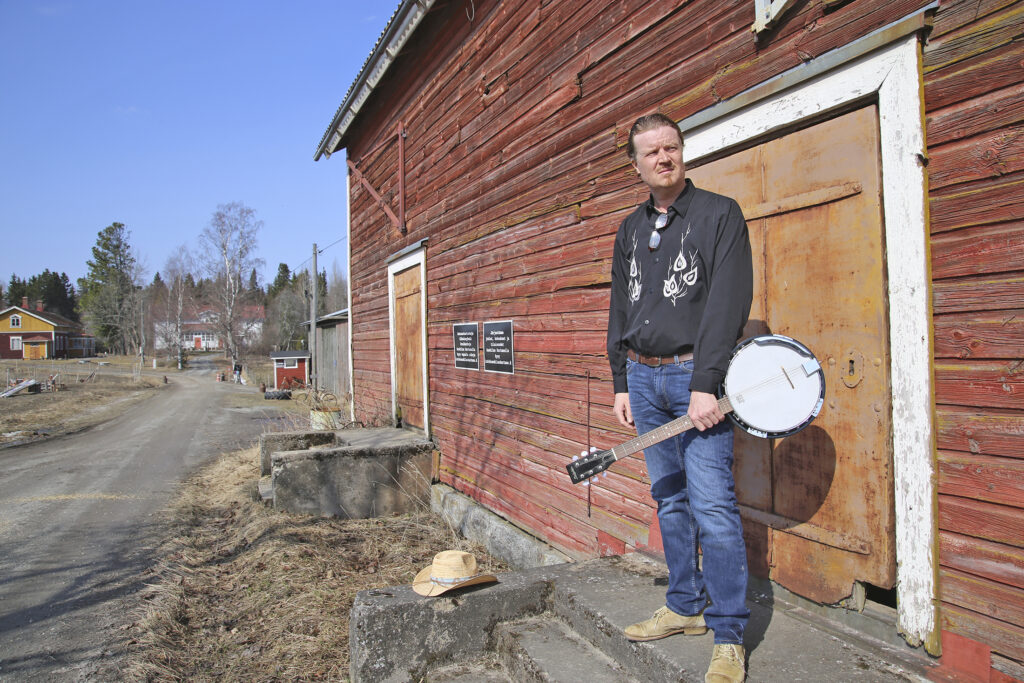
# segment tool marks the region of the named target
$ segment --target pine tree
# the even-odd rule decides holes
[[[12,274],[7,289],[7,299],[10,305],[20,306],[22,303],[22,298],[28,295],[28,289],[27,282],[18,278],[17,274]]]
[[[279,263],[277,274],[272,283],[268,286],[266,294],[268,300],[272,299],[292,282],[292,278],[289,267],[286,263]]]
[[[116,353],[126,353],[136,350],[141,339],[139,323],[140,307],[139,266],[129,243],[130,233],[123,224],[115,222],[98,233],[96,245],[92,249],[93,258],[87,262],[89,273],[78,281],[81,294],[79,305],[91,330],[105,345]]]

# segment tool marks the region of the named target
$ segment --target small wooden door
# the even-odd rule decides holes
[[[752,572],[770,578],[798,594],[832,605],[855,593],[860,582],[888,589],[895,585],[895,534],[887,307],[877,108],[871,105],[688,171],[697,186],[736,198],[747,218],[754,255],[755,291],[751,315],[745,334],[780,333],[804,342],[818,357],[826,370],[826,402],[819,416],[808,429],[787,438],[768,442],[737,431],[735,474]]]
[[[40,360],[46,358],[46,354],[47,342],[30,342],[23,344],[23,358],[27,360]]]
[[[424,368],[423,349],[423,332],[421,271],[422,265],[417,265],[394,273],[393,289],[394,305],[394,343],[396,407],[401,410],[403,425],[425,429],[423,373]]]

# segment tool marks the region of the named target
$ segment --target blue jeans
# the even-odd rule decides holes
[[[644,449],[652,496],[655,501],[669,575],[666,605],[680,615],[697,615],[703,610],[706,623],[714,632],[714,642],[742,644],[744,628],[750,613],[746,606],[748,572],[746,554],[732,471],[733,457],[733,433],[730,421],[723,422],[701,433],[693,429]],[[653,368],[630,360],[627,364],[630,408],[639,435],[687,413],[690,399],[689,384],[693,369],[692,360]],[[703,552],[702,570],[698,563],[698,542]]]

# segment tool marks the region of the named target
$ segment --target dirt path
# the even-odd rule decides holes
[[[159,513],[187,475],[220,454],[250,445],[277,411],[250,398],[256,389],[215,382],[212,365],[198,367],[172,378],[170,386],[104,424],[81,433],[0,451],[0,611],[0,681],[95,680],[115,631],[126,623],[125,607],[140,587],[141,572],[152,562],[151,549],[160,538]]]

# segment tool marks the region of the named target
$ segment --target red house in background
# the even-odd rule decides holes
[[[59,314],[45,310],[44,301],[37,301],[34,309],[29,306],[28,298],[23,296],[21,306],[13,305],[0,310],[0,359],[15,359],[38,360],[58,358],[84,358],[95,354],[95,338],[85,332],[82,325]]]
[[[295,385],[306,385],[309,381],[309,363],[310,353],[306,351],[279,351],[271,352],[270,356],[274,363],[274,389],[285,389]]]

